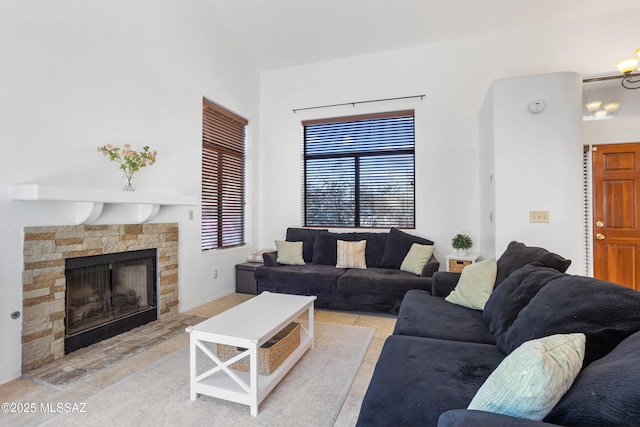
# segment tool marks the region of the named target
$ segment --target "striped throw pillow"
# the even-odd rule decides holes
[[[336,268],[353,268],[366,269],[365,248],[366,250],[366,240],[356,241],[352,242],[339,240],[337,242],[337,261]]]

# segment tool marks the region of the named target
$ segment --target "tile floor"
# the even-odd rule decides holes
[[[189,336],[185,333],[164,342],[105,370],[83,380],[63,390],[45,386],[23,378],[16,379],[0,386],[0,402],[82,402],[105,387],[114,383],[137,371],[141,367],[153,362],[188,344]],[[316,309],[314,319],[318,322],[336,323],[375,328],[376,332],[341,411],[349,416],[341,415],[338,419],[341,425],[349,425],[357,414],[384,342],[387,337],[393,333],[396,317],[391,315],[367,313],[336,311]],[[249,299],[251,295],[234,293],[191,310],[186,314],[208,318]],[[43,421],[48,414],[37,413],[8,415],[0,412],[0,425],[31,426]]]

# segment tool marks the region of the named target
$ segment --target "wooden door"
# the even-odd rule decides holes
[[[640,208],[640,143],[600,145],[594,147],[593,156],[593,195],[594,199],[593,236],[594,260],[594,276],[599,279],[609,281],[640,290]]]

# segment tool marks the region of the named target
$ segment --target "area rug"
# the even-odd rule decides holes
[[[126,378],[100,391],[87,400],[82,412],[60,413],[43,424],[49,426],[108,426],[113,427],[152,426],[333,426],[374,334],[375,329],[344,325],[315,322],[315,349],[308,350],[274,390],[260,404],[258,416],[251,416],[248,406],[200,395],[194,402],[189,399],[189,347],[185,346]]]
[[[84,348],[67,355],[63,358],[38,368],[24,373],[22,377],[30,379],[38,383],[58,389],[64,389],[78,382],[125,360],[185,332],[186,327],[196,324],[206,319],[191,315],[180,314],[161,320],[157,320],[124,333]]]

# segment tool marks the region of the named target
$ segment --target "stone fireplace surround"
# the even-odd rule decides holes
[[[23,252],[24,268],[22,278],[23,292],[22,371],[26,372],[64,357],[65,313],[65,259],[145,249],[157,248],[158,298],[159,318],[163,319],[178,313],[178,225],[174,223],[150,224],[46,226],[25,227]]]

